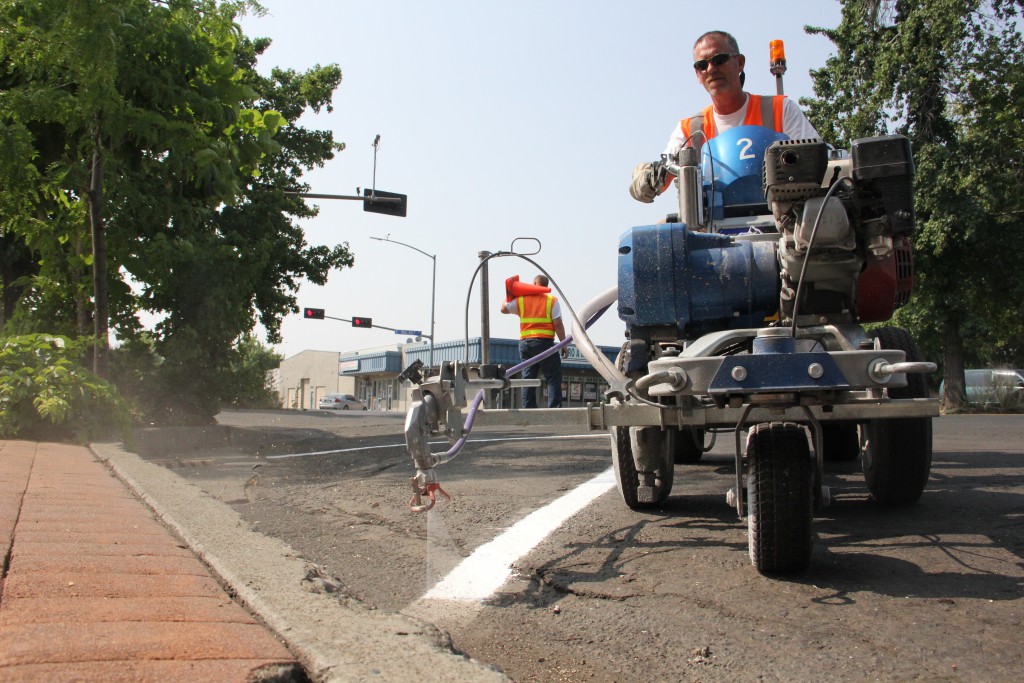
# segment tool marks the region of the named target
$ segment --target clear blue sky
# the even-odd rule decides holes
[[[787,56],[786,94],[795,98],[813,95],[808,69],[820,68],[833,50],[827,38],[806,35],[804,25],[837,27],[841,8],[834,0],[794,0],[784,5],[741,0],[725,3],[654,0],[639,3],[583,0],[437,1],[263,0],[270,14],[242,21],[245,34],[274,40],[258,67],[304,69],[316,64],[338,63],[345,78],[335,94],[334,111],[302,119],[306,127],[329,129],[349,147],[327,166],[306,176],[314,193],[351,194],[373,183],[373,138],[381,134],[375,187],[409,195],[408,218],[363,213],[358,202],[320,200],[321,216],[303,224],[309,244],[348,243],[355,255],[355,267],[332,273],[326,287],[302,284],[298,305],[323,308],[336,317],[368,316],[388,328],[430,330],[431,259],[403,246],[370,240],[387,235],[437,257],[436,340],[462,339],[469,295],[469,336],[480,335],[480,294],[468,290],[480,251],[508,251],[516,237],[536,237],[544,247],[534,259],[550,273],[575,309],[616,283],[616,252],[620,235],[632,226],[654,223],[676,207],[670,192],[649,206],[633,201],[627,191],[633,165],[658,158],[675,123],[710,103],[692,72],[692,43],[699,34],[715,28],[733,33],[747,59],[747,90],[773,95],[775,78],[768,72],[768,44],[773,39],[785,40]],[[386,330],[353,328],[342,321],[308,321],[294,314],[285,318],[280,352],[287,357],[306,349],[344,351],[394,344],[406,339]],[[491,335],[515,338],[518,319],[498,313],[505,277],[516,274],[530,281],[536,269],[517,258],[491,260]],[[612,308],[591,331],[597,344],[620,345],[623,328]]]

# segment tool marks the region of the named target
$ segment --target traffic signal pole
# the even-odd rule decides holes
[[[356,316],[350,319],[327,315],[325,313],[321,316],[312,316],[306,315],[306,319],[327,319],[350,323],[354,326],[375,328],[382,329],[398,333],[404,332],[403,330],[374,323],[357,325],[355,323],[356,320],[373,320],[364,316]],[[433,335],[421,334],[417,335],[429,339],[433,345]]]
[[[407,217],[407,195],[379,190],[375,188],[377,157],[377,153],[380,143],[380,137],[379,133],[373,142],[374,152],[373,186],[363,190],[363,195],[346,195],[300,192],[287,190],[282,193],[288,196],[295,196],[310,199],[322,199],[362,201],[364,211],[402,217]]]

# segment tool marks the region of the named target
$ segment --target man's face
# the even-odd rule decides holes
[[[695,71],[698,80],[713,98],[742,92],[742,86],[740,82],[740,76],[745,64],[745,59],[741,54],[729,59],[722,65],[709,64],[705,71]],[[703,39],[694,47],[694,62],[702,59],[709,60],[717,54],[729,54],[734,52],[727,41],[718,36],[708,36]]]

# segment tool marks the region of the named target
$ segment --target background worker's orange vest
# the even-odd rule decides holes
[[[549,294],[543,294],[517,297],[517,311],[520,317],[520,337],[524,339],[529,338],[538,338],[555,339],[555,329],[552,316],[552,310],[556,298]]]

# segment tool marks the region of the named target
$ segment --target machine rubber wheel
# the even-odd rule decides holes
[[[861,426],[862,456],[862,468],[868,488],[876,500],[883,505],[908,505],[918,501],[927,483],[932,459],[932,422],[930,417],[872,420]],[[893,327],[884,327],[871,331],[871,336],[879,338],[882,348],[904,350],[908,362],[921,361],[915,341],[907,331]],[[929,391],[924,374],[907,374],[907,387],[889,389],[889,398],[928,398]]]
[[[810,560],[812,542],[811,529],[813,498],[812,486],[813,476],[810,454],[804,429],[798,424],[777,422],[757,424],[749,431],[746,454],[748,466],[747,491],[749,550],[751,561],[758,571],[766,574],[798,572],[806,568]]]
[[[634,509],[641,507],[638,503],[637,498],[638,476],[632,456],[632,452],[629,440],[628,427],[610,427],[611,450],[613,465],[617,486],[624,501],[629,508]]]
[[[619,491],[624,501],[629,508],[636,510],[653,507],[664,503],[671,491],[674,477],[674,464],[672,458],[673,438],[671,432],[650,427],[644,428],[612,427],[610,431],[613,466]],[[645,477],[637,468],[634,456],[634,443],[653,450],[652,456],[657,464],[653,474],[654,485],[643,486],[642,481]],[[642,433],[635,433],[642,428]]]
[[[674,430],[674,445],[673,452],[675,464],[691,464],[700,461],[703,455],[703,445],[705,433],[704,428],[687,428],[685,429]]]
[[[856,423],[835,422],[822,424],[822,434],[824,443],[823,454],[823,460],[827,462],[847,462],[855,460],[860,453],[860,441]]]

